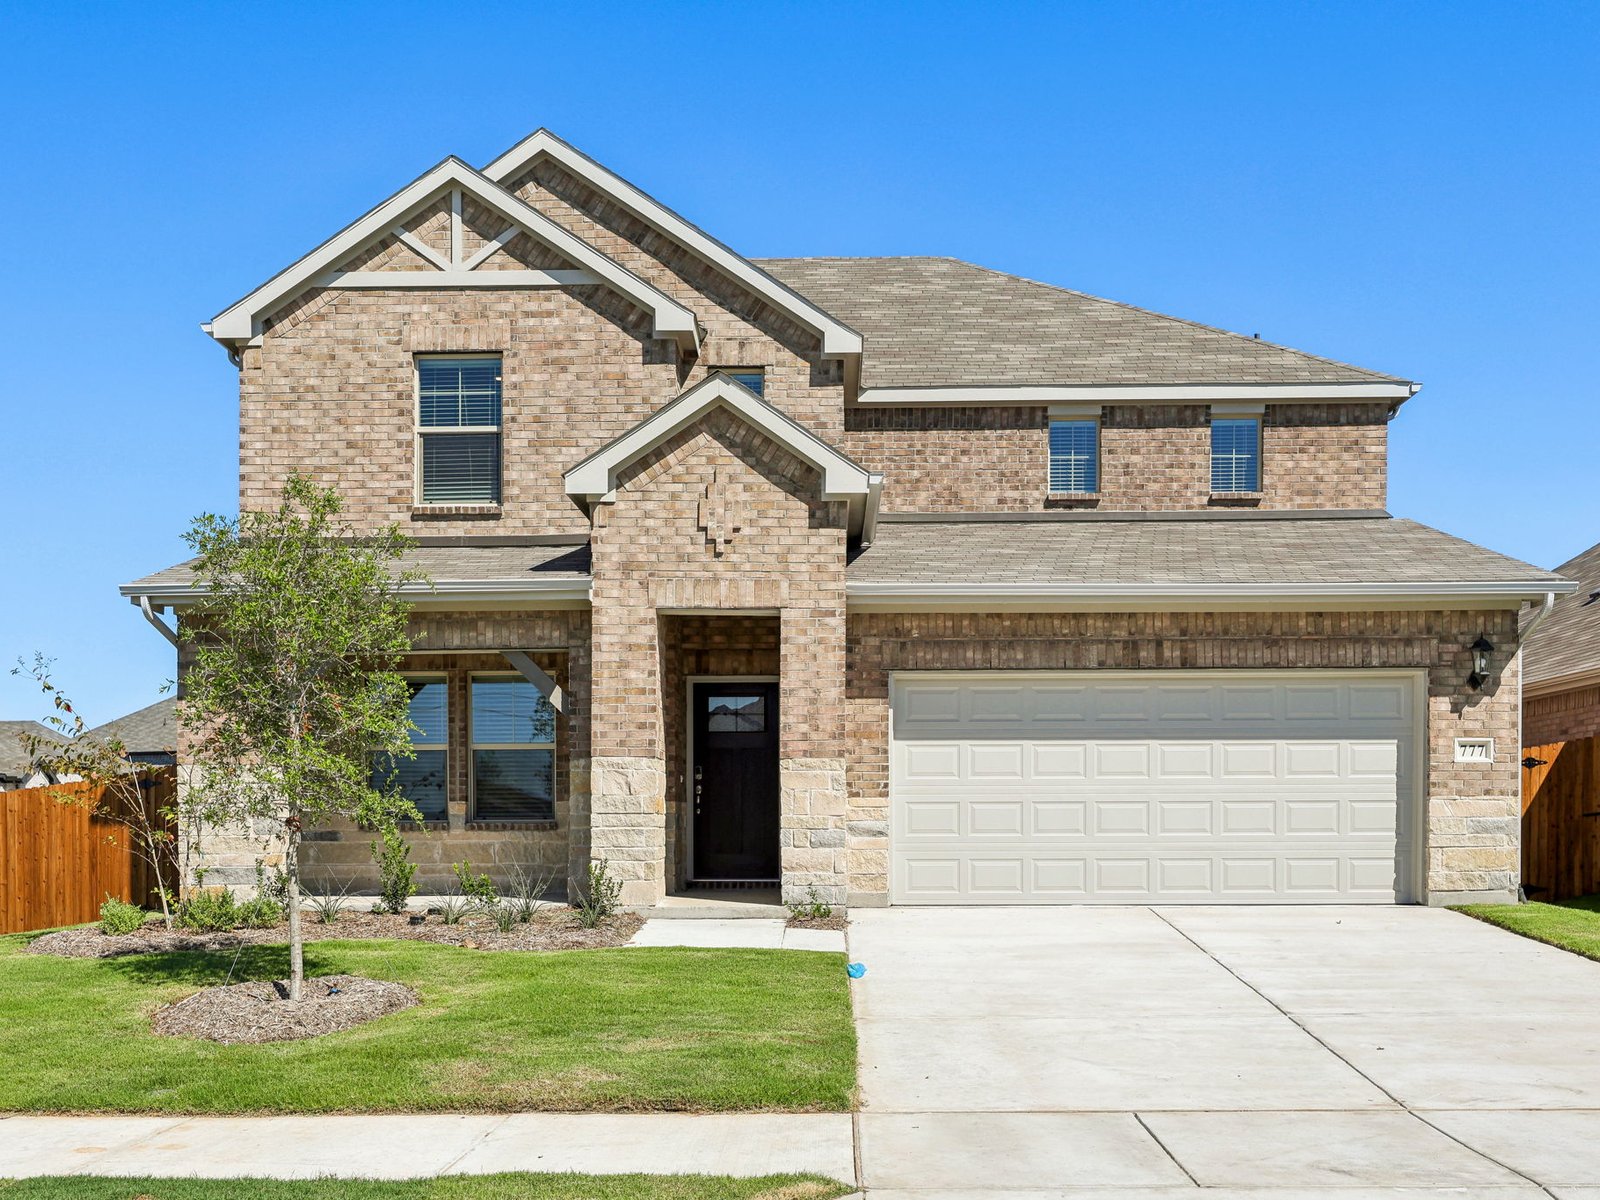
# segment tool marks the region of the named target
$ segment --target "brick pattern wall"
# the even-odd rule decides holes
[[[1041,408],[848,409],[841,450],[886,476],[882,507],[885,512],[1022,511],[1048,508],[1048,410]],[[1268,406],[1263,420],[1261,508],[1380,509],[1386,505],[1387,408],[1381,403]],[[1099,509],[1109,511],[1158,511],[1205,508],[1211,505],[1208,406],[1109,405],[1102,413]]]
[[[1532,697],[1525,700],[1522,744],[1527,746],[1544,745],[1600,736],[1600,685]]]
[[[661,610],[780,610],[781,767],[819,757],[839,758],[842,727],[845,506],[821,499],[817,471],[725,411],[716,409],[634,464],[618,482],[616,503],[596,507],[593,536],[593,686],[594,826],[597,850],[616,864],[632,902],[652,902],[665,887],[668,736],[663,717],[678,689],[664,668]],[[712,500],[731,517],[731,536],[720,548],[705,525],[706,505]],[[803,866],[820,871],[819,859],[806,857]]]
[[[855,614],[849,618],[847,688],[850,894],[862,900],[887,893],[889,672],[898,670],[1419,668],[1428,672],[1427,884],[1431,893],[1507,892],[1517,887],[1520,783],[1517,746],[1520,659],[1515,656],[1515,614],[1507,612],[1395,612],[1391,613]],[[1500,647],[1486,690],[1473,693],[1465,682],[1473,666],[1467,646],[1482,632]],[[1498,754],[1493,765],[1454,763],[1454,738],[1494,736]]]

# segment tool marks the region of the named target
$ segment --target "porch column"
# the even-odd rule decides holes
[[[845,754],[845,612],[842,604],[824,608],[784,608],[780,624],[780,762],[782,899],[787,903],[807,900],[813,887],[818,898],[831,904],[845,903],[847,878]]]
[[[630,905],[652,905],[665,895],[665,772],[657,617],[652,607],[596,603],[592,612],[590,811],[590,852],[594,859],[603,859],[622,885],[621,902]]]

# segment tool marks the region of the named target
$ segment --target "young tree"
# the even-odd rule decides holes
[[[392,526],[376,536],[360,536],[339,517],[341,504],[334,492],[298,476],[289,479],[277,509],[243,513],[236,521],[209,514],[197,518],[185,539],[197,555],[193,568],[203,598],[185,616],[186,633],[194,639],[193,659],[184,676],[183,726],[191,737],[192,803],[206,824],[264,824],[282,847],[287,888],[290,953],[290,1001],[301,1000],[304,974],[298,854],[304,831],[337,815],[380,828],[416,811],[392,789],[375,789],[370,782],[373,754],[411,756],[407,686],[395,669],[409,646],[406,605],[398,596],[398,583],[414,577],[398,571],[398,560],[410,541]]]
[[[53,704],[54,711],[41,722],[50,732],[20,734],[23,747],[38,769],[60,780],[78,779],[91,786],[87,789],[61,788],[50,793],[58,803],[87,808],[92,816],[121,826],[121,845],[150,866],[164,922],[169,930],[174,925],[170,905],[173,881],[178,814],[175,804],[154,804],[145,789],[163,768],[131,761],[121,739],[96,736],[50,676],[51,660],[37,652],[31,663],[19,658],[11,674],[30,674]],[[142,905],[144,898],[133,898]]]

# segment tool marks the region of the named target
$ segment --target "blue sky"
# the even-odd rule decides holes
[[[12,184],[0,190],[0,346],[4,439],[0,662],[41,649],[94,722],[150,702],[174,671],[171,650],[116,593],[116,585],[182,558],[180,534],[194,514],[236,504],[236,373],[197,325],[450,152],[478,164],[545,124],[748,255],[944,254],[1226,327],[1424,382],[1392,427],[1390,509],[1545,566],[1600,540],[1596,195],[1600,190],[1600,4],[1258,4],[541,4],[7,5],[0,8],[0,60],[8,98],[0,138]],[[31,687],[0,674],[0,717],[36,716],[41,707]]]

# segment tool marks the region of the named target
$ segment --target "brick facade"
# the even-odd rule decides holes
[[[1524,703],[1522,744],[1528,746],[1544,745],[1600,736],[1600,685],[1586,687],[1528,697]]]
[[[1520,792],[1517,746],[1520,660],[1515,656],[1515,615],[1508,612],[1386,613],[854,614],[848,622],[848,685],[849,893],[853,904],[885,903],[888,891],[889,677],[890,671],[981,670],[1412,668],[1427,672],[1426,881],[1430,902],[1464,894],[1505,897],[1518,887]],[[1471,692],[1465,682],[1472,666],[1469,645],[1482,631],[1501,648],[1484,692]],[[1497,757],[1491,766],[1454,762],[1455,737],[1495,737]]]
[[[840,449],[886,477],[883,512],[1027,511],[1052,507],[1048,489],[1047,408],[1037,407],[849,408]],[[1262,423],[1262,509],[1383,509],[1386,503],[1387,405],[1376,403],[1268,405]],[[1210,508],[1209,406],[1106,405],[1101,412],[1100,491],[1092,506],[1102,511],[1160,511]]]

